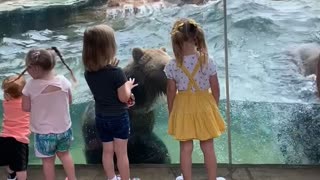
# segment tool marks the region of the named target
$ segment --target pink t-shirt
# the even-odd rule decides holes
[[[2,131],[0,135],[2,137],[12,137],[16,139],[18,141],[27,144],[29,143],[29,137],[30,133],[29,126],[29,113],[23,111],[22,108],[22,98],[18,98],[20,99],[4,100],[3,101],[3,116]]]
[[[38,134],[62,133],[68,130],[71,126],[71,120],[69,110],[69,94],[71,91],[71,83],[63,76],[57,75],[54,79],[50,80],[32,79],[27,82],[22,92],[25,96],[29,96],[31,100],[31,117],[30,121],[31,127],[31,131]],[[46,93],[42,93],[48,86],[52,86],[60,88],[60,90],[52,92]]]

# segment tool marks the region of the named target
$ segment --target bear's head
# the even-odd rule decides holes
[[[166,52],[165,48],[157,49],[148,49],[134,48],[132,51],[133,61],[128,64],[124,69],[125,74],[129,78],[135,78],[135,82],[139,84],[132,91],[135,96],[136,102],[135,106],[133,106],[133,110],[139,110],[147,112],[151,110],[152,106],[157,99],[161,95],[166,94],[166,90],[167,80],[166,76],[164,72],[164,68],[171,58]]]
[[[117,0],[110,0],[107,2],[107,6],[110,7],[119,7],[120,6],[120,2]]]

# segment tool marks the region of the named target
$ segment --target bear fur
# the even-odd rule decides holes
[[[287,107],[282,107],[285,111],[291,113],[284,113],[288,117],[284,117],[279,127],[281,127],[278,132],[278,138],[280,150],[283,156],[285,164],[319,164],[320,160],[320,117],[319,113],[320,109],[320,104],[296,104],[292,103],[286,104],[282,104]],[[277,105],[273,105],[274,109]]]
[[[288,55],[292,56],[292,58],[293,62],[297,65],[299,73],[315,81],[316,81],[317,91],[318,91],[318,95],[320,95],[320,51],[320,45],[316,43],[306,43],[294,48],[288,52]]]
[[[165,49],[149,49],[143,50],[139,48],[134,48],[132,51],[133,61],[130,63],[123,69],[127,77],[135,78],[135,79],[138,84],[138,86],[133,89],[133,93],[136,99],[136,105],[131,108],[135,111],[144,112],[149,112],[155,102],[156,98],[154,98],[166,93],[166,76],[163,70],[165,66],[169,61],[171,57],[167,54]]]
[[[165,51],[165,49],[148,49],[134,48],[132,51],[133,60],[123,68],[127,78],[135,78],[135,82],[139,85],[133,89],[132,92],[135,96],[135,105],[129,109],[129,113],[131,126],[130,131],[130,136],[128,142],[128,155],[130,163],[134,164],[145,163],[151,163],[155,164],[170,163],[170,159],[167,148],[162,141],[153,131],[155,120],[154,108],[153,107],[159,97],[166,94],[166,77],[164,72],[164,68],[171,58]],[[95,125],[95,116],[94,103],[92,100],[87,107],[83,115],[82,131],[85,144],[84,151],[87,164],[101,164],[102,154],[102,145],[97,135]]]
[[[279,135],[278,133],[279,146],[284,158],[286,164],[318,164],[320,161],[320,153],[319,149],[320,145],[320,139],[318,138],[320,134],[320,126],[319,122],[320,118],[319,113],[320,108],[319,104],[291,104],[291,102],[289,107],[282,107],[282,109],[286,109],[286,111],[293,111],[290,113],[285,113],[290,117],[286,120],[283,120],[284,124],[280,125]],[[297,47],[291,49],[288,53],[292,58],[293,62],[297,65],[300,74],[306,77],[311,78],[316,81],[318,92],[320,92],[320,67],[319,69],[320,61],[320,45],[316,43],[305,43],[307,44],[302,44]]]
[[[307,43],[309,44],[305,44],[301,45],[293,50],[290,54],[292,55],[296,64],[298,65],[300,73],[304,75],[304,76],[315,75],[317,74],[317,65],[320,59],[320,45],[315,43]]]

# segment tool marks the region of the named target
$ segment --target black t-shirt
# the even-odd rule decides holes
[[[124,113],[128,108],[127,104],[120,101],[118,97],[117,90],[120,87],[127,81],[127,79],[122,69],[118,67],[106,66],[105,68],[98,71],[91,72],[87,71],[84,74],[85,78],[90,89],[94,97],[95,101],[95,113],[101,113],[104,115],[118,115]]]

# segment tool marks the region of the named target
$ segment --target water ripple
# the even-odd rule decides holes
[[[320,3],[309,0],[300,0],[290,1],[245,0],[228,2],[228,29],[230,51],[229,55],[230,77],[231,86],[238,89],[233,91],[232,98],[240,100],[248,99],[254,101],[268,101],[309,102],[314,96],[314,87],[311,81],[297,72],[297,67],[285,52],[289,49],[291,44],[311,42],[320,42],[318,32],[320,25]],[[0,77],[16,72],[20,72],[24,65],[24,56],[30,48],[45,48],[53,46],[57,46],[65,57],[67,63],[71,65],[80,81],[80,86],[75,89],[75,103],[84,102],[91,97],[82,95],[89,90],[83,78],[83,69],[81,60],[82,42],[83,33],[86,27],[96,24],[105,23],[110,24],[116,31],[116,37],[118,44],[118,57],[121,61],[121,67],[131,58],[131,50],[135,47],[152,48],[165,47],[172,54],[169,32],[174,21],[180,17],[190,17],[196,19],[203,27],[206,33],[210,56],[214,57],[218,65],[219,75],[221,83],[221,90],[225,90],[224,75],[224,55],[223,16],[222,1],[211,1],[205,6],[186,5],[181,7],[173,6],[146,14],[141,14],[123,19],[104,20],[91,18],[93,13],[80,13],[78,18],[74,17],[75,22],[65,27],[40,30],[31,30],[26,32],[5,37],[0,40]],[[58,72],[68,75],[67,70],[58,62]],[[101,7],[95,13],[101,12]],[[225,98],[223,92],[221,98]],[[302,89],[301,86],[308,88]]]

